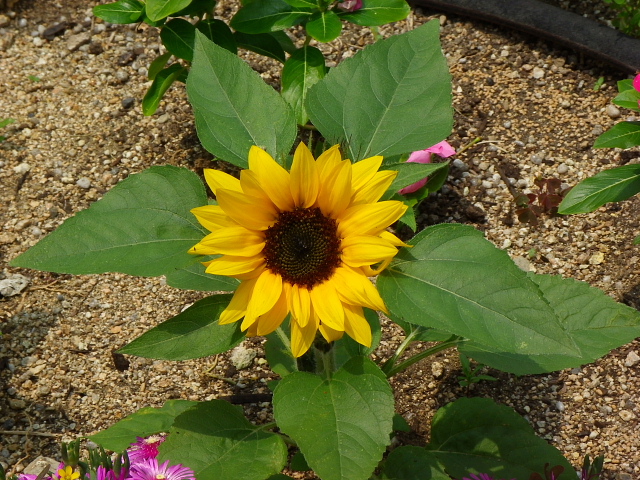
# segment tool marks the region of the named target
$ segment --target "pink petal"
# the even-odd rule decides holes
[[[412,152],[407,162],[425,163],[430,163],[432,153],[444,158],[450,157],[456,153],[454,149],[446,141],[442,141],[437,144],[424,150]],[[414,192],[425,186],[428,180],[428,176],[426,178],[404,188],[398,191],[403,195]]]
[[[407,162],[424,163],[430,163],[431,159],[431,153],[427,150],[416,151],[411,154],[407,161]]]
[[[640,74],[639,74],[634,78],[633,83],[633,88],[638,91],[640,91]]]
[[[445,141],[442,141],[437,144],[433,146],[426,149],[425,152],[429,152],[434,153],[441,157],[446,158],[451,156],[455,154],[455,149]]]

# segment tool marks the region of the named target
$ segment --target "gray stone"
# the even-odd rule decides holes
[[[85,177],[81,177],[76,181],[76,185],[84,189],[89,189],[91,186],[91,182],[89,178]]]
[[[91,32],[84,32],[71,36],[67,41],[67,51],[73,52],[79,49],[83,45],[87,44],[91,42]]]
[[[0,295],[7,297],[17,295],[26,288],[29,283],[29,279],[23,275],[17,274],[9,274],[6,279],[0,280]]]
[[[41,473],[44,468],[48,468],[48,470],[52,472],[56,472],[60,463],[59,461],[49,457],[39,456],[24,468],[23,474],[28,474],[37,475]]]
[[[239,370],[241,370],[249,367],[252,363],[257,354],[256,350],[247,348],[241,345],[233,349],[230,356],[230,360],[235,367]]]
[[[630,367],[636,365],[639,361],[640,363],[640,356],[634,351],[630,351],[627,356],[625,360],[625,366]]]
[[[605,109],[605,113],[612,119],[619,118],[621,114],[620,110],[614,105],[613,104],[609,104]]]

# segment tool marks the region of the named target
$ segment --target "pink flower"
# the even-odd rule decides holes
[[[137,437],[137,441],[131,444],[132,445],[128,450],[129,461],[133,464],[147,459],[156,458],[158,455],[158,446],[165,441],[166,437],[161,434],[157,434],[145,438]]]
[[[412,152],[407,162],[430,163],[432,153],[444,158],[450,157],[456,153],[454,149],[445,141],[442,141],[437,144],[424,150]],[[400,190],[399,193],[405,195],[416,191],[425,186],[428,180],[428,177],[419,181]]]
[[[196,480],[194,472],[190,469],[181,465],[169,466],[169,461],[164,462],[162,465],[158,465],[157,459],[147,459],[131,466],[130,479],[133,480]]]
[[[633,87],[635,90],[640,92],[640,74],[637,74],[633,81]]]
[[[342,2],[341,2],[337,5],[340,9],[345,11],[352,12],[358,10],[362,8],[362,0],[347,0]]]

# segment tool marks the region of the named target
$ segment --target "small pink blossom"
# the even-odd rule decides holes
[[[633,87],[635,90],[640,92],[640,74],[637,74],[633,81]]]
[[[352,12],[361,9],[363,4],[362,0],[347,0],[337,4],[338,8],[345,11]]]
[[[179,465],[169,466],[169,461],[165,462],[160,466],[156,458],[144,460],[140,463],[135,464],[131,466],[130,479],[133,480],[196,480],[194,473],[190,468],[185,467],[180,464]]]
[[[155,435],[152,435],[146,438],[138,437],[136,442],[132,443],[127,453],[128,453],[129,459],[132,464],[148,459],[155,458],[158,456],[158,448],[160,444],[164,442],[166,438],[165,435],[159,434]]]
[[[412,152],[407,162],[426,163],[431,163],[431,155],[435,154],[443,158],[447,158],[455,154],[455,150],[446,141],[442,141],[437,144],[424,150]],[[416,191],[425,186],[428,180],[428,177],[419,181],[400,190],[399,193],[405,195]]]

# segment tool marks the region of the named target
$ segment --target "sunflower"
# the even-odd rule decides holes
[[[228,324],[242,319],[241,327],[249,336],[266,335],[278,328],[287,315],[291,314],[291,350],[297,358],[309,349],[318,331],[330,342],[339,339],[345,332],[360,344],[370,347],[372,340],[371,329],[364,316],[363,307],[388,312],[376,288],[369,279],[386,267],[404,243],[385,229],[403,215],[407,207],[400,201],[378,201],[392,183],[397,171],[378,171],[383,160],[379,155],[354,163],[342,159],[337,144],[315,159],[302,142],[295,151],[291,171],[286,171],[266,151],[254,146],[249,153],[249,168],[241,171],[239,179],[218,170],[205,169],[205,180],[216,196],[218,204],[199,207],[191,211],[210,233],[190,250],[193,255],[222,255],[205,263],[207,273],[235,277],[241,281],[230,303],[220,316],[219,324]]]

